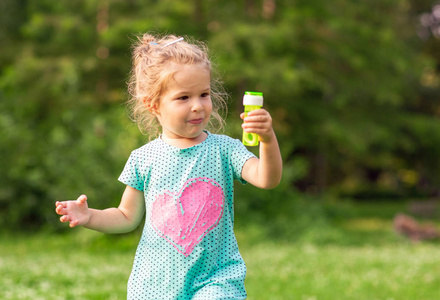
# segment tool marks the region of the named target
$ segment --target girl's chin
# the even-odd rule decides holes
[[[177,139],[183,139],[181,138],[188,139],[196,139],[202,137],[204,137],[204,132],[205,128],[201,129],[196,131],[183,133],[180,134],[176,133],[166,133],[164,134],[166,138]]]

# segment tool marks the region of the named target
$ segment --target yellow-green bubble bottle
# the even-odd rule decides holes
[[[243,96],[243,101],[245,116],[246,117],[250,111],[256,110],[260,109],[263,105],[263,93],[246,91],[244,97]],[[259,138],[257,134],[253,133],[248,133],[243,131],[243,144],[247,146],[257,146],[259,143]]]

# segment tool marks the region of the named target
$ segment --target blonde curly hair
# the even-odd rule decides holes
[[[227,109],[226,101],[227,95],[222,87],[221,83],[217,76],[213,76],[212,64],[208,56],[208,49],[204,43],[192,40],[186,37],[183,41],[176,42],[164,47],[167,44],[177,40],[179,38],[173,35],[157,36],[147,33],[137,37],[137,41],[133,44],[132,59],[132,67],[130,77],[128,84],[128,90],[131,97],[128,101],[128,105],[132,120],[137,123],[140,130],[143,134],[147,134],[151,138],[157,136],[160,132],[160,124],[155,115],[150,112],[151,108],[160,104],[162,92],[166,90],[166,86],[173,76],[179,69],[180,65],[190,65],[201,64],[206,66],[211,73],[211,99],[213,108],[210,120],[208,125],[208,129],[217,132],[222,129],[224,125],[224,121],[221,114],[226,113]]]

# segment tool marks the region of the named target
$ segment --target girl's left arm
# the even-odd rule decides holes
[[[263,109],[253,111],[249,112],[247,117],[245,118],[243,112],[240,117],[245,120],[242,126],[245,132],[255,133],[259,135],[260,144],[259,148],[260,158],[253,158],[248,160],[244,165],[242,171],[242,178],[253,185],[260,188],[267,189],[275,188],[280,182],[282,174],[282,160],[279,147],[275,133],[272,127],[272,119],[269,113]]]

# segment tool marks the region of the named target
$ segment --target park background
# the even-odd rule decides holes
[[[90,207],[101,208],[118,205],[123,188],[117,179],[131,151],[149,141],[129,119],[125,103],[128,96],[126,88],[130,66],[130,46],[136,35],[148,31],[194,37],[207,43],[216,69],[229,93],[227,125],[223,133],[240,139],[241,98],[245,90],[264,91],[265,106],[272,114],[284,161],[283,179],[279,187],[269,191],[259,190],[249,185],[236,187],[236,228],[240,249],[248,266],[247,288],[250,299],[438,299],[440,295],[440,256],[437,242],[409,239],[393,230],[393,219],[397,213],[407,214],[422,224],[429,222],[439,229],[440,160],[440,3],[426,0],[333,0],[246,0],[138,1],[98,0],[60,1],[1,0],[0,9],[0,299],[124,299],[126,285],[141,228],[130,234],[110,236],[82,229],[68,230],[54,212],[54,201],[76,198],[83,193],[88,195]]]

